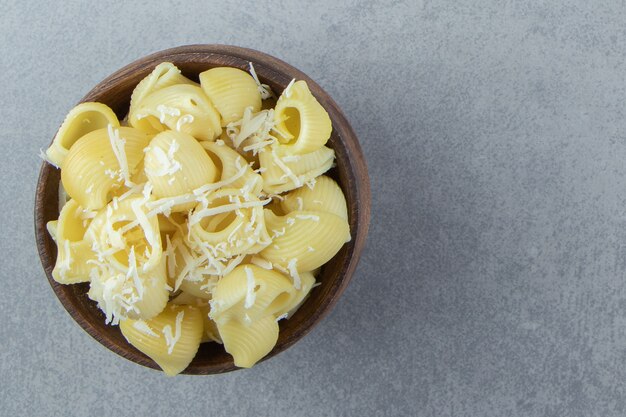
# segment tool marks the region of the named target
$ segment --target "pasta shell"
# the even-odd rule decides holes
[[[132,128],[122,127],[118,129],[101,129],[93,131],[80,138],[71,148],[62,164],[61,179],[66,192],[82,207],[89,210],[96,210],[102,208],[110,201],[112,192],[116,189],[121,187],[126,177],[130,179],[143,157],[143,150],[149,141],[150,137],[144,133]],[[115,151],[112,144],[117,147]]]
[[[253,171],[246,160],[236,151],[221,143],[204,141],[200,143],[207,152],[220,172],[220,181],[229,187],[236,188],[243,188],[248,191],[257,196],[261,193],[263,186],[263,180],[261,176]]]
[[[167,62],[163,62],[155,67],[155,69],[136,86],[131,97],[130,107],[128,117],[130,125],[134,127],[141,125],[142,129],[152,133],[158,133],[159,129],[150,129],[150,125],[144,125],[137,117],[137,109],[144,98],[150,94],[163,88],[179,84],[198,85],[182,75],[180,70],[174,64]]]
[[[157,316],[149,320],[134,320],[128,319],[120,322],[120,330],[129,343],[156,362],[166,375],[171,376],[179,374],[190,364],[198,350],[202,336],[204,326],[201,311],[196,307],[185,305],[176,305],[170,304]]]
[[[278,323],[274,317],[269,316],[249,324],[234,320],[231,320],[224,323],[218,323],[217,326],[226,351],[233,356],[234,364],[239,367],[246,368],[250,368],[269,353],[277,343],[279,331]]]
[[[258,252],[270,243],[269,236],[266,230],[262,207],[265,202],[249,192],[243,192],[239,189],[231,188],[222,188],[210,194],[205,201],[199,204],[189,216],[190,240],[192,247],[198,250],[203,247],[215,253],[218,252],[227,257]]]
[[[91,268],[93,267],[89,262],[94,260],[95,256],[92,251],[90,243],[84,240],[86,228],[90,221],[75,200],[69,200],[62,208],[58,221],[48,222],[48,230],[57,244],[57,259],[52,274],[53,278],[58,282],[62,284],[72,284],[82,282],[88,282]]]
[[[331,168],[334,162],[335,154],[333,150],[327,147],[323,147],[309,154],[297,155],[292,155],[286,154],[283,146],[274,146],[271,150],[267,150],[259,154],[259,158],[262,171],[263,183],[264,191],[271,194],[277,194],[298,188],[311,181]]]
[[[259,253],[265,259],[284,268],[301,272],[312,271],[329,261],[350,238],[349,226],[346,220],[332,213],[313,211],[294,211],[284,216],[277,216],[269,210],[265,210],[265,217],[267,229],[273,238],[272,243]]]
[[[57,166],[61,167],[65,158],[73,144],[79,139],[92,131],[105,128],[109,125],[115,128],[120,126],[118,119],[114,112],[105,104],[94,102],[86,102],[78,105],[73,108],[66,117],[55,137],[52,144],[46,152],[48,159]]]
[[[310,187],[301,187],[286,194],[280,204],[284,214],[294,211],[322,211],[335,214],[347,221],[348,220],[346,199],[341,189],[335,181],[326,176],[321,176],[316,178],[315,183]]]
[[[213,162],[204,149],[193,137],[185,133],[173,131],[165,131],[155,136],[145,151],[144,168],[146,175],[153,187],[153,194],[156,199],[176,197],[186,194],[203,185],[214,182],[219,174]],[[195,198],[192,203],[176,204],[171,207],[171,211],[186,211],[195,206]]]
[[[178,84],[160,89],[148,95],[141,101],[135,114],[136,121],[136,127],[147,132],[152,133],[165,130],[167,128],[189,134],[200,140],[213,140],[221,134],[220,116],[202,90],[198,86]]]
[[[257,85],[252,76],[245,72],[239,69],[230,67],[218,67],[202,72],[199,76],[201,87],[220,113],[222,120],[222,126],[241,119],[246,108],[251,107],[253,112],[258,112],[261,108],[261,96]]]
[[[285,90],[278,99],[275,109],[276,129],[280,133],[277,139],[293,154],[305,154],[313,152],[324,146],[330,137],[332,129],[332,124],[327,112],[311,93],[306,82],[301,80],[294,83]]]
[[[214,289],[211,304],[212,309],[210,317],[218,324],[233,320],[249,322],[261,319],[267,316],[275,317],[278,312],[287,311],[295,296],[296,291],[290,280],[284,275],[274,270],[268,270],[255,265],[247,264],[236,267],[232,272],[221,279]]]

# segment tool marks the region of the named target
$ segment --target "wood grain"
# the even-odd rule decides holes
[[[259,78],[279,94],[293,78],[307,81],[311,91],[328,112],[333,125],[333,132],[328,145],[336,151],[337,165],[330,174],[338,181],[347,199],[352,238],[329,263],[324,266],[318,279],[322,283],[311,294],[307,301],[291,319],[280,321],[280,334],[277,345],[265,359],[270,358],[288,348],[304,336],[329,313],[347,286],[354,272],[366,239],[370,217],[370,185],[365,160],[356,136],[345,116],[337,105],[325,91],[305,74],[279,59],[255,50],[223,45],[188,45],[158,52],[140,59],[119,70],[95,86],[80,102],[97,101],[109,105],[121,120],[127,112],[133,87],[158,64],[165,61],[172,62],[181,69],[184,75],[196,80],[199,73],[212,67],[231,66],[247,71],[249,62],[253,63]],[[55,282],[51,275],[56,257],[56,246],[47,232],[45,223],[58,218],[58,186],[60,178],[60,171],[45,163],[41,167],[36,193],[35,206],[35,223],[36,241],[42,264],[51,287],[69,314],[87,333],[112,351],[127,359],[150,368],[159,369],[153,361],[126,342],[117,326],[104,325],[104,315],[86,295],[88,284],[62,285]],[[220,344],[204,343],[184,374],[216,374],[238,369]]]

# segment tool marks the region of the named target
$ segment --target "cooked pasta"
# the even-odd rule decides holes
[[[140,126],[145,130],[151,131],[149,123],[142,122],[142,119],[137,117],[137,110],[139,105],[145,97],[154,92],[167,87],[180,84],[193,85],[198,85],[182,75],[180,70],[174,65],[168,62],[164,62],[156,66],[155,69],[136,86],[131,97],[129,113],[128,114],[128,120],[131,126],[136,127]],[[155,128],[152,133],[160,131]]]
[[[335,152],[326,145],[332,128],[329,116],[302,80],[291,83],[278,99],[258,78],[251,65],[252,76],[236,68],[212,68],[200,74],[200,85],[184,76],[171,62],[160,64],[134,88],[129,111],[121,126],[113,111],[101,103],[84,103],[71,110],[46,154],[46,159],[60,166],[59,217],[46,225],[57,246],[57,259],[51,276],[61,284],[89,282],[88,296],[104,314],[105,324],[118,325],[129,343],[155,361],[168,376],[178,374],[190,365],[201,343],[221,342],[238,367],[251,367],[274,349],[279,337],[279,321],[293,316],[317,285],[315,275],[351,238],[346,200],[338,183],[323,174],[333,167]]]
[[[263,183],[264,190],[269,193],[276,194],[292,190],[300,187],[313,180],[327,171],[332,167],[335,155],[333,150],[327,147],[323,147],[311,153],[302,155],[291,155],[284,153],[287,151],[281,146],[273,146],[271,150],[267,150],[259,154],[259,158],[262,171]]]
[[[294,211],[284,216],[276,216],[270,210],[265,210],[265,216],[266,226],[272,238],[272,243],[260,252],[261,256],[271,262],[293,271],[301,272],[312,271],[329,261],[350,238],[349,225],[345,220],[334,214],[326,212],[310,211]]]
[[[77,201],[81,207],[90,210],[96,210],[105,206],[110,200],[112,191],[126,183],[130,183],[130,179],[144,155],[143,150],[149,141],[150,137],[144,133],[132,128],[122,127],[114,129],[109,124],[109,128],[98,129],[87,134],[74,143],[63,162],[61,168],[61,178],[64,188],[69,196]]]
[[[330,137],[332,126],[328,114],[311,93],[305,81],[296,81],[285,90],[278,99],[275,109],[275,117],[277,121],[277,130],[279,134],[279,140],[291,154],[305,154],[313,152],[324,146]]]
[[[201,310],[195,306],[170,304],[157,316],[148,320],[139,320],[125,319],[120,322],[120,329],[128,342],[155,361],[168,376],[176,375],[185,369],[193,359],[199,347],[203,335],[204,325]]]
[[[213,140],[221,134],[220,118],[219,114],[201,88],[194,85],[182,84],[176,84],[158,90],[144,97],[138,106],[135,116],[136,121],[134,126],[148,133],[154,133],[169,129],[189,134],[200,140]]]
[[[247,73],[239,69],[228,67],[216,67],[203,72],[199,76],[201,86],[205,93],[215,105],[221,116],[223,126],[241,119],[246,108],[250,107],[254,113],[261,109],[261,95],[254,79]]]
[[[48,222],[48,229],[54,238],[57,244],[58,252],[57,259],[52,274],[53,278],[58,282],[62,284],[71,284],[89,281],[89,274],[91,267],[89,263],[95,259],[90,243],[84,239],[86,230],[90,220],[86,216],[85,211],[77,204],[75,200],[70,200],[63,206],[58,221]]]
[[[51,146],[46,152],[48,159],[57,166],[61,167],[65,158],[73,144],[83,136],[92,131],[104,128],[110,125],[116,128],[120,125],[117,117],[113,111],[105,104],[94,102],[85,102],[74,107],[66,117],[55,137]]]
[[[327,176],[320,176],[315,179],[315,183],[310,187],[307,186],[299,188],[285,195],[283,200],[279,203],[283,213],[289,213],[293,211],[300,211],[304,210],[311,211],[322,211],[335,214],[347,221],[348,220],[346,200],[344,195],[337,183]]]

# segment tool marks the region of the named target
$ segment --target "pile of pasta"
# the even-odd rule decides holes
[[[346,202],[339,185],[323,174],[334,165],[334,151],[325,146],[333,129],[328,114],[310,91],[305,81],[292,81],[277,99],[269,87],[260,83],[250,63],[250,73],[231,67],[213,68],[199,74],[199,84],[184,76],[175,65],[162,62],[134,88],[127,117],[121,122],[110,108],[100,102],[81,103],[70,111],[44,158],[61,169],[60,218],[47,224],[49,232],[57,244],[58,254],[52,277],[61,284],[89,282],[89,296],[104,313],[107,324],[118,325],[128,342],[154,360],[167,375],[177,375],[189,365],[202,342],[221,342],[238,367],[251,367],[272,350],[278,340],[278,321],[292,316],[316,284],[315,273],[350,240]]]

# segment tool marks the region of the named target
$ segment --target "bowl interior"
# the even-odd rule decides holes
[[[329,113],[333,126],[333,132],[328,145],[336,151],[337,166],[327,173],[338,182],[346,196],[352,238],[322,270],[317,279],[321,285],[313,289],[308,299],[292,318],[281,321],[279,338],[276,346],[265,360],[286,349],[302,337],[329,312],[347,285],[353,273],[365,241],[369,220],[370,193],[366,165],[356,137],[345,117],[332,99],[319,86],[303,73],[280,60],[260,52],[242,48],[217,45],[191,45],[172,49],[156,53],[136,61],[113,74],[94,87],[81,101],[97,101],[109,105],[120,119],[126,115],[133,89],[160,62],[169,61],[178,66],[187,77],[197,81],[199,73],[210,68],[220,66],[231,66],[247,71],[249,62],[253,63],[261,82],[268,84],[276,94],[280,94],[293,78],[306,80],[312,92]],[[109,349],[132,361],[156,369],[160,369],[153,361],[126,342],[118,327],[105,325],[104,315],[87,296],[89,284],[62,285],[55,282],[51,276],[57,253],[56,246],[47,232],[45,226],[47,222],[58,218],[58,190],[60,171],[47,164],[43,163],[36,192],[35,217],[36,240],[42,263],[49,281],[56,295],[74,320],[93,337]],[[236,369],[230,355],[226,353],[221,345],[214,343],[203,343],[190,366],[183,372],[189,374],[209,374],[226,372]]]

